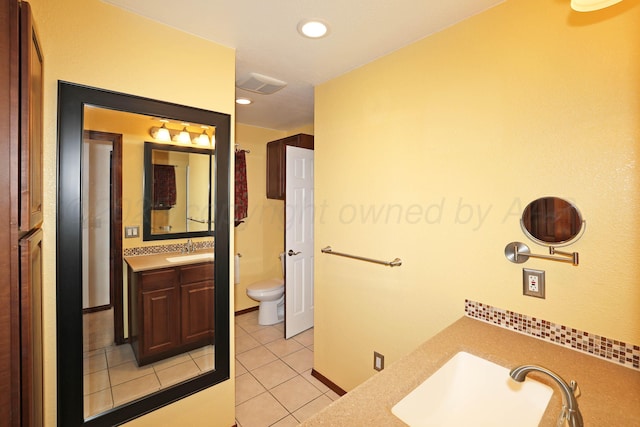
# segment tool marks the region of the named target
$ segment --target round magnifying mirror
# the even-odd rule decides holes
[[[544,197],[533,201],[525,208],[521,220],[521,225],[524,232],[530,239],[540,244],[548,246],[565,246],[573,242],[579,238],[584,230],[584,221],[578,209],[571,203],[563,199],[555,197]]]

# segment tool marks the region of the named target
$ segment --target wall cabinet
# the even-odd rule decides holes
[[[143,365],[210,344],[214,343],[214,263],[200,263],[138,272],[129,271],[129,335],[131,344],[139,365]]]
[[[267,161],[266,192],[267,198],[273,199],[284,200],[286,195],[286,146],[293,146],[310,149],[314,149],[314,136],[305,134],[299,134],[293,136],[270,142],[267,145]]]
[[[0,200],[0,221],[3,225],[0,235],[0,363],[0,426],[41,426],[43,421],[42,284],[42,231],[38,229],[42,221],[42,97],[43,91],[42,68],[43,60],[29,4],[25,1],[8,0],[0,2],[0,61],[0,149],[0,185],[3,190]]]

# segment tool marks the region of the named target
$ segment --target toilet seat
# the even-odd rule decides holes
[[[284,279],[270,279],[268,280],[258,281],[247,286],[247,290],[255,293],[275,291],[284,289]]]

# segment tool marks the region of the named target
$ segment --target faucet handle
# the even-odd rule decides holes
[[[571,380],[570,385],[571,390],[572,390],[574,395],[576,398],[580,396],[581,395],[581,391],[579,387],[578,388],[578,384],[575,380]]]

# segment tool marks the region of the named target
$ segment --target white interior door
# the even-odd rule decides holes
[[[110,184],[111,158],[112,146],[110,142],[95,140],[85,140],[83,152],[84,164],[82,180],[83,226],[83,293],[83,309],[110,305],[110,225],[111,221],[110,210],[110,197],[111,191]]]
[[[286,261],[285,276],[285,338],[289,338],[312,327],[314,323],[313,272],[313,266],[314,258],[313,254],[314,192],[313,188],[314,170],[314,151],[309,149],[286,146],[286,184],[285,219],[285,257]]]

